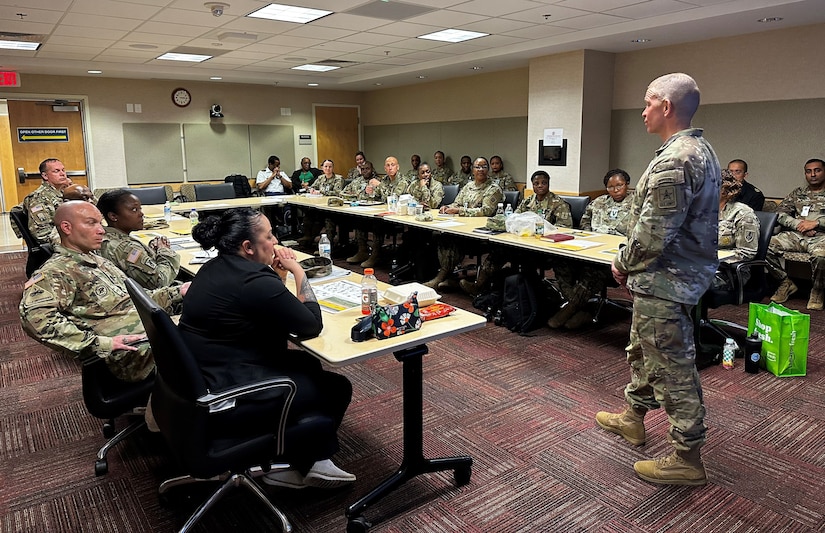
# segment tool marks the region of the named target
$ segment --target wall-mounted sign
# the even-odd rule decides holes
[[[18,140],[20,142],[69,142],[68,128],[62,128],[17,128]]]
[[[311,145],[312,143],[312,136],[308,134],[299,134],[299,140],[298,144],[301,145]]]
[[[11,71],[0,71],[0,86],[7,87],[21,87],[21,82],[19,73]]]

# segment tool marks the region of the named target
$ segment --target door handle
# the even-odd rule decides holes
[[[25,183],[26,177],[26,173],[23,167],[17,169],[18,173],[18,179],[21,184]]]

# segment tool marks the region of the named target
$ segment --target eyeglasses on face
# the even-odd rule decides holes
[[[622,185],[608,186],[606,189],[609,191],[615,191],[620,190],[627,187],[627,184],[620,184]]]
[[[474,167],[472,168],[479,170],[484,170],[490,168],[486,165],[474,165]]]

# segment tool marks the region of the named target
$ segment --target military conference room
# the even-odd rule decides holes
[[[0,0],[0,479],[0,532],[220,531],[401,532],[699,531],[825,531],[825,365],[822,361],[825,290],[825,137],[817,129],[825,121],[824,10],[821,0],[313,0],[277,4],[262,0]]]

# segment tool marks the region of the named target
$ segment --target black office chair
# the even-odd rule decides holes
[[[516,191],[503,191],[504,197],[504,202],[505,206],[510,205],[514,211],[515,211],[518,206],[520,195],[520,191],[516,190]]]
[[[451,204],[454,202],[459,192],[459,186],[456,184],[452,184],[450,185],[443,185],[444,195],[439,207]]]
[[[127,279],[126,287],[138,311],[152,347],[158,371],[152,395],[153,415],[173,455],[189,474],[162,482],[158,492],[163,500],[167,491],[177,486],[204,481],[220,481],[220,486],[190,517],[180,531],[187,532],[230,488],[242,486],[254,493],[279,520],[284,531],[291,531],[291,526],[285,515],[272,504],[253,478],[271,469],[273,459],[288,463],[291,454],[319,451],[335,432],[334,420],[326,416],[308,415],[288,426],[286,422],[296,389],[294,382],[286,377],[274,377],[263,381],[244,384],[222,391],[209,391],[196,361],[172,320],[133,280]],[[260,401],[262,391],[266,393],[266,401]],[[258,398],[255,404],[244,400]]]
[[[114,446],[145,425],[145,421],[142,410],[147,404],[154,382],[154,374],[139,382],[132,383],[119,380],[112,375],[103,359],[98,359],[82,366],[82,389],[85,406],[89,413],[95,417],[103,420],[103,436],[109,439],[97,453],[94,469],[96,477],[108,473],[107,453]],[[140,417],[115,435],[115,418],[129,414],[134,414]]]
[[[170,199],[167,197],[166,188],[163,186],[152,186],[154,187],[132,188],[125,188],[125,190],[136,196],[140,201],[142,205],[152,205],[163,204]]]
[[[560,195],[559,197],[565,201],[570,206],[571,214],[573,221],[573,228],[579,228],[581,220],[586,210],[586,208],[590,201],[590,196],[568,196]]]
[[[50,243],[40,243],[30,231],[28,227],[28,216],[24,209],[20,206],[14,206],[9,212],[10,222],[16,226],[18,231],[26,243],[28,254],[25,271],[27,277],[31,277],[32,273],[46,262],[47,259],[53,255],[54,249]]]
[[[198,184],[194,185],[195,201],[204,201],[236,198],[235,189],[232,183],[225,183],[221,184]]]
[[[760,301],[772,292],[773,288],[770,283],[770,276],[767,265],[766,257],[771,238],[773,234],[777,219],[777,213],[771,212],[755,211],[760,223],[760,232],[757,253],[753,259],[739,262],[734,264],[733,276],[734,286],[729,289],[709,289],[703,296],[700,302],[696,307],[697,311],[695,333],[698,342],[701,338],[701,330],[707,330],[712,331],[723,339],[732,335],[743,338],[747,335],[747,327],[733,322],[719,319],[708,319],[708,309],[717,308],[723,305],[741,305],[745,303]],[[749,272],[750,278],[744,281],[745,272]]]

